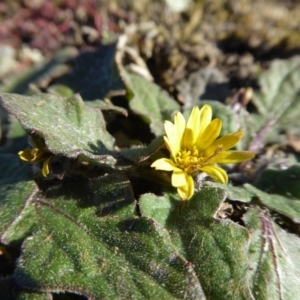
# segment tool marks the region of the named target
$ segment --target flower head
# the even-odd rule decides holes
[[[54,155],[50,153],[45,151],[44,149],[38,148],[34,148],[30,149],[26,149],[22,151],[21,150],[18,154],[21,160],[33,163],[42,162],[43,162],[42,173],[42,174],[46,178],[49,173],[49,167],[48,165],[50,160],[53,156]]]
[[[164,137],[165,144],[170,152],[170,158],[161,158],[155,161],[151,166],[158,170],[172,171],[171,183],[177,190],[182,200],[188,200],[194,195],[194,177],[199,173],[204,172],[216,182],[227,183],[228,179],[227,173],[221,168],[216,165],[218,163],[223,164],[238,163],[254,157],[254,153],[247,151],[227,151],[238,143],[244,134],[241,130],[218,138],[222,127],[222,121],[219,119],[212,120],[212,108],[208,105],[204,105],[201,109],[194,107],[187,122],[180,112],[175,113],[174,124],[166,120],[164,125],[166,134]]]

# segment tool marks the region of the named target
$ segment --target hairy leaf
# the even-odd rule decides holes
[[[249,284],[252,291],[252,296],[256,299],[260,300],[287,299],[295,299],[299,298],[299,292],[300,264],[298,258],[300,254],[300,241],[298,236],[288,233],[273,222],[266,212],[258,208],[250,209],[244,217],[244,221],[251,234],[250,243],[248,247],[248,274]]]
[[[9,244],[15,242],[20,242],[26,238],[32,231],[36,224],[35,211],[34,207],[32,203],[33,196],[39,191],[35,183],[31,181],[20,181],[22,182],[11,184],[7,184],[1,185],[0,190],[0,220],[1,218],[0,226],[0,230],[1,242],[5,244]]]
[[[151,217],[164,226],[170,234],[172,242],[177,245],[178,249],[194,267],[205,295],[209,299],[297,299],[299,280],[299,265],[297,257],[300,253],[300,239],[295,235],[287,233],[272,221],[266,212],[258,208],[251,208],[243,218],[245,228],[229,220],[218,219],[216,214],[227,193],[221,188],[203,187],[189,202],[179,205],[174,196],[166,194],[160,197],[148,194],[141,197],[140,204],[142,214]]]
[[[244,202],[244,203],[248,203],[251,201],[253,194],[243,187],[238,187],[226,184],[222,184],[214,182],[208,182],[210,181],[206,182],[205,181],[205,185],[221,188],[222,190],[226,191],[226,197],[230,200]]]
[[[254,125],[259,133],[252,142],[251,148],[255,151],[263,147],[264,142],[278,142],[281,138],[280,133],[283,131],[297,132],[299,126],[300,108],[300,57],[297,56],[288,60],[277,60],[273,61],[269,69],[261,74],[259,81],[261,90],[253,94],[253,102],[257,108],[259,115],[252,115],[255,119]]]
[[[161,223],[169,232],[172,240],[179,250],[194,267],[205,295],[209,299],[236,299],[249,298],[250,296],[247,284],[246,275],[248,268],[246,260],[246,247],[249,237],[247,230],[229,220],[220,220],[213,217],[226,196],[225,191],[219,188],[205,187],[189,201],[179,206],[179,202],[174,199],[172,195],[161,197],[155,197],[151,195],[144,196],[140,201],[141,211],[144,215],[151,217]]]
[[[244,186],[252,193],[257,197],[258,197],[262,204],[275,211],[278,213],[283,215],[289,218],[294,222],[300,224],[300,199],[290,199],[290,198],[279,195],[267,193],[260,190],[249,184],[245,184]]]
[[[285,170],[266,169],[256,180],[254,184],[258,188],[267,192],[281,195],[290,198],[296,197],[294,198],[300,199],[300,191],[299,187],[300,177],[300,164],[296,164]]]
[[[41,136],[45,141],[46,145],[50,152],[57,155],[63,155],[70,158],[75,158],[80,155],[84,158],[89,158],[104,162],[108,161],[113,162],[112,157],[108,156],[109,150],[112,150],[114,141],[105,128],[104,120],[100,110],[90,108],[85,105],[79,95],[75,95],[70,98],[63,98],[46,94],[29,97],[13,94],[1,94],[0,101],[5,108],[18,119],[26,130],[31,133]]]
[[[128,93],[129,103],[130,108],[144,119],[146,123],[149,123],[152,132],[157,136],[158,136],[164,133],[163,126],[163,122],[170,119],[172,114],[179,109],[179,105],[164,91],[160,87],[153,83],[148,81],[141,76],[122,70],[121,74],[130,93]]]
[[[3,228],[2,241],[9,245],[17,240],[22,242],[22,253],[16,264],[16,268],[13,277],[20,289],[29,289],[48,292],[73,292],[93,298],[115,299],[121,297],[129,298],[166,299],[182,298],[205,299],[195,271],[185,258],[179,254],[165,229],[153,220],[145,217],[139,219],[135,214],[135,203],[129,180],[121,174],[114,174],[91,180],[68,178],[42,192],[37,190],[31,184],[22,182],[10,189],[3,190],[2,200],[12,206],[4,209],[10,216],[6,223],[11,225],[7,228]],[[28,224],[36,224],[28,230]],[[17,198],[21,203],[17,204]],[[27,231],[23,230],[26,226]]]

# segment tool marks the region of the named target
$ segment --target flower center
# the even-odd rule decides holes
[[[199,152],[198,148],[194,145],[192,149],[181,149],[178,153],[175,159],[175,160],[177,167],[181,169],[187,173],[192,175],[196,175],[199,172],[200,168],[207,164],[210,160],[212,158],[222,152],[222,145],[218,145],[218,146],[213,154],[209,157],[205,157],[203,152]]]

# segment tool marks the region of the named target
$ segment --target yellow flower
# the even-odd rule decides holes
[[[33,148],[31,149],[26,149],[22,151],[21,150],[18,154],[21,160],[26,161],[31,163],[42,162],[43,162],[42,173],[42,174],[46,178],[49,173],[49,168],[48,164],[50,160],[53,156],[54,155],[50,153],[45,151],[45,150],[38,148]]]
[[[203,172],[210,176],[214,181],[222,183],[228,183],[228,178],[227,173],[221,168],[215,165],[218,163],[223,164],[239,163],[254,157],[254,153],[247,151],[227,151],[238,143],[244,134],[241,130],[224,136],[218,139],[222,126],[222,121],[219,119],[212,120],[212,108],[208,105],[204,105],[201,110],[197,107],[194,107],[187,122],[185,120],[183,116],[180,112],[175,113],[174,124],[166,120],[164,125],[166,134],[164,137],[165,144],[170,152],[170,159],[165,158],[161,158],[155,161],[151,166],[158,170],[172,171],[171,183],[176,188],[182,200],[188,200],[194,195],[194,178],[198,173]]]

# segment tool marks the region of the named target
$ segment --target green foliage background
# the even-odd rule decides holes
[[[300,245],[300,193],[299,186],[300,176],[299,153],[288,148],[289,134],[299,135],[300,101],[300,58],[296,56],[290,59],[272,61],[266,70],[258,72],[259,87],[254,91],[248,111],[245,105],[234,106],[234,102],[205,98],[198,89],[183,90],[181,86],[193,84],[191,78],[177,89],[189,100],[183,104],[156,83],[130,71],[116,43],[101,45],[97,51],[79,56],[70,47],[60,51],[53,57],[1,86],[1,125],[5,138],[0,150],[0,299],[273,299],[299,299],[300,269],[299,263]],[[180,109],[186,117],[194,105],[202,106],[205,102],[213,106],[214,116],[223,120],[222,135],[241,129],[246,133],[239,149],[256,151],[257,158],[246,165],[227,167],[232,184],[227,185],[205,182],[188,203],[182,204],[175,190],[171,187],[168,174],[151,170],[150,165],[163,151],[163,121],[171,120],[174,113]],[[20,161],[17,152],[27,147],[28,136],[31,143],[43,142],[45,146],[54,156],[50,161],[50,175],[46,178],[42,177],[40,163],[32,165]],[[30,89],[29,83],[41,87],[40,78],[50,78],[59,69],[61,73],[53,83],[50,79],[44,94]],[[206,88],[219,82],[202,70],[196,76]],[[77,57],[75,66],[71,72],[66,72],[67,62]]]

